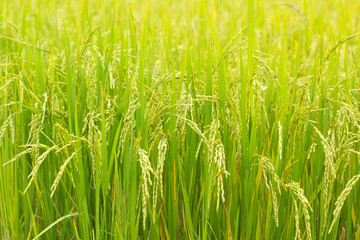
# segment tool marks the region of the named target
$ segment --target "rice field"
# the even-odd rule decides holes
[[[1,0],[0,8],[0,238],[5,239],[244,239],[360,239],[360,1],[332,0],[288,0],[281,2],[266,0],[148,0],[144,1],[88,0]]]

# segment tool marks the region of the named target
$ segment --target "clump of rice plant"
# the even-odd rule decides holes
[[[0,7],[0,239],[295,239],[360,239],[359,171],[360,167],[360,84],[359,80],[360,26],[360,1],[352,1],[350,5],[340,0],[327,0],[274,3],[270,0],[257,1],[253,0],[132,1],[128,4],[113,0],[49,1],[2,0]]]

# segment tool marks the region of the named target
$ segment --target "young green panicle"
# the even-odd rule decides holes
[[[160,197],[162,198],[164,197],[163,190],[163,171],[168,145],[167,140],[165,134],[160,141],[158,145],[158,159],[157,166],[155,172],[156,179],[155,180],[155,184],[153,190],[153,217],[155,221],[156,207],[158,197],[158,193],[160,190]]]

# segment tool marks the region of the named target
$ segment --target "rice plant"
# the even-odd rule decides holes
[[[360,73],[360,1],[311,0],[276,2],[269,0],[181,0],[173,1],[157,0],[135,1],[95,0],[1,0],[0,8],[0,239],[7,239],[315,239],[360,239]]]

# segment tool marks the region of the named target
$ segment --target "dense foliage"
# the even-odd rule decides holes
[[[360,149],[359,55],[360,1],[335,0],[275,2],[269,0],[190,0],[167,1],[63,0],[1,0],[0,8],[0,239],[297,239],[360,239]]]

